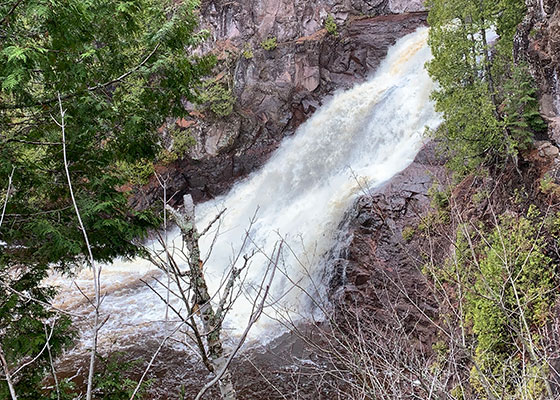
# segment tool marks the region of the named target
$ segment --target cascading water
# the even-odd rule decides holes
[[[427,41],[427,28],[422,28],[398,41],[372,78],[348,91],[338,93],[291,137],[285,141],[263,168],[233,187],[229,194],[200,205],[196,209],[199,230],[207,225],[221,209],[227,209],[220,224],[217,241],[204,268],[211,289],[218,291],[236,253],[248,254],[258,249],[243,277],[243,289],[224,325],[231,334],[243,329],[251,311],[251,295],[253,285],[260,283],[267,264],[267,258],[280,238],[286,240],[280,268],[271,287],[269,301],[274,304],[252,329],[252,338],[263,341],[282,333],[274,320],[277,310],[293,312],[294,318],[312,313],[311,300],[302,292],[321,297],[323,255],[332,247],[337,227],[345,211],[365,186],[371,188],[379,185],[409,165],[420,148],[425,127],[435,128],[440,120],[428,98],[433,86],[423,66],[430,57]],[[132,262],[118,262],[104,267],[101,279],[105,295],[101,312],[111,316],[99,334],[106,343],[117,341],[120,348],[147,333],[151,336],[160,331],[166,305],[140,281],[162,274],[146,261],[137,260]],[[59,299],[63,307],[87,314],[88,306],[82,295],[68,282],[62,281],[62,292]],[[75,279],[86,293],[90,284],[90,273],[84,271]],[[200,242],[204,254],[210,248],[213,237],[211,233]],[[240,248],[251,218],[256,213],[256,218],[247,235],[250,239],[244,248]],[[88,330],[84,329],[83,336],[87,340]]]

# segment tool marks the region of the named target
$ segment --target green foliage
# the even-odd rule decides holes
[[[482,189],[481,189],[477,191],[472,195],[472,200],[473,204],[478,206],[479,205],[485,200],[488,199],[489,195],[489,194],[486,190]]]
[[[232,114],[235,101],[232,89],[225,83],[220,80],[212,79],[213,80],[208,80],[203,83],[203,87],[200,96],[200,102],[204,104],[208,108],[218,117],[223,118]]]
[[[172,133],[173,144],[172,145],[172,151],[179,157],[183,157],[196,143],[196,141],[192,134],[190,130],[173,130]]]
[[[409,241],[413,238],[415,231],[413,227],[407,226],[402,230],[402,236],[404,240],[408,242]]]
[[[242,54],[243,58],[247,59],[248,60],[252,59],[254,56],[252,48],[250,44],[248,43],[246,43],[241,54]]]
[[[430,212],[424,217],[423,217],[421,221],[417,227],[417,231],[422,233],[426,235],[431,235],[433,230],[439,225],[449,223],[449,212],[446,210],[435,210]]]
[[[145,184],[149,182],[149,178],[153,175],[154,171],[154,164],[150,161],[145,159],[134,162],[119,160],[116,164],[117,169],[117,173],[122,177],[128,182],[134,185],[141,185]]]
[[[137,385],[137,381],[126,377],[134,372],[134,369],[140,365],[142,360],[138,359],[131,361],[125,361],[125,353],[120,352],[114,353],[107,357],[97,355],[96,370],[93,383],[93,399],[104,400],[126,400],[130,399]],[[64,379],[59,382],[59,389],[43,390],[41,394],[35,393],[35,397],[25,398],[34,400],[40,398],[47,400],[70,400],[81,398],[80,394],[76,391],[76,385],[72,382]],[[146,398],[146,393],[152,382],[151,380],[144,380],[134,398],[141,399]],[[22,393],[18,391],[18,396]]]
[[[443,191],[439,185],[435,184],[428,190],[428,196],[430,197],[432,210],[423,217],[417,227],[416,231],[428,236],[432,234],[434,229],[443,224],[448,224],[450,221],[449,203],[451,194],[449,189],[443,189]]]
[[[124,361],[124,353],[116,353],[107,358],[97,356],[101,366],[100,370],[96,373],[94,378],[95,398],[106,400],[129,400],[137,385],[137,382],[123,376],[123,374],[128,372],[142,361],[141,360],[129,361]],[[146,391],[151,383],[150,381],[144,381],[137,395],[140,400],[145,395]]]
[[[18,374],[15,388],[19,399],[33,399],[42,398],[39,394],[42,376],[48,371],[49,363],[49,357],[46,351],[40,352],[45,346],[48,336],[52,354],[57,354],[72,341],[73,333],[70,329],[70,320],[44,308],[39,301],[47,303],[51,301],[55,293],[52,288],[36,285],[47,276],[46,268],[23,267],[13,274],[0,273],[0,319],[1,345],[8,363],[12,367],[20,365],[20,359],[27,357],[38,357],[33,364],[25,368]],[[0,399],[9,398],[9,391],[6,383],[3,379],[0,383]],[[13,291],[5,290],[7,286],[20,293],[24,293],[37,301],[31,301],[27,298],[23,298]],[[3,255],[0,255],[0,266],[2,262]]]
[[[264,50],[269,51],[276,49],[277,45],[278,45],[276,37],[270,37],[260,43],[261,46]]]
[[[534,86],[526,68],[513,65],[513,39],[515,28],[524,16],[525,8],[523,2],[512,0],[493,1],[489,0],[428,0],[430,26],[429,43],[434,57],[427,65],[428,72],[439,85],[433,93],[437,111],[443,113],[444,121],[442,128],[433,133],[451,151],[450,168],[459,173],[468,173],[487,161],[503,160],[514,156],[530,142],[533,133],[544,130],[544,123],[538,114],[538,108]],[[488,43],[488,31],[494,27],[499,36],[495,44]]]
[[[96,260],[109,261],[118,256],[131,257],[138,253],[137,241],[160,222],[150,212],[131,210],[127,195],[118,189],[130,178],[122,168],[144,179],[159,148],[157,130],[169,116],[182,117],[187,113],[182,104],[184,100],[196,101],[196,87],[212,67],[212,59],[187,56],[184,49],[200,44],[206,33],[196,33],[198,1],[138,0],[124,1],[30,0],[18,2],[1,2],[0,9],[1,24],[0,71],[0,186],[5,189],[9,173],[14,169],[13,186],[0,232],[0,344],[7,353],[10,365],[15,366],[39,353],[45,340],[43,321],[57,320],[51,344],[54,355],[60,352],[67,339],[68,320],[56,318],[39,303],[14,294],[5,288],[10,287],[47,303],[53,298],[54,290],[40,285],[49,268],[69,269],[84,262],[86,248],[71,202],[63,164],[60,128],[52,118],[60,120],[59,97],[66,112],[66,145],[70,170],[76,197]],[[17,389],[21,399],[39,399],[40,381],[45,371],[46,351],[21,373]],[[0,393],[5,394],[5,384],[0,382]]]
[[[196,33],[195,1],[178,4],[164,0],[105,1],[101,2],[35,0],[22,3],[2,27],[3,47],[0,53],[0,82],[3,88],[0,94],[0,176],[5,177],[14,167],[14,192],[8,204],[7,218],[0,234],[15,263],[25,255],[43,263],[80,263],[85,247],[72,209],[62,161],[60,129],[51,118],[59,116],[57,97],[59,93],[66,113],[67,151],[78,204],[82,210],[95,258],[106,262],[118,255],[132,256],[137,250],[132,241],[157,222],[147,214],[131,210],[125,194],[117,190],[127,179],[118,172],[118,162],[135,163],[141,159],[152,160],[158,150],[157,130],[168,116],[185,116],[182,99],[196,100],[192,88],[211,67],[210,60],[186,57],[184,48],[199,43],[204,37]],[[0,7],[0,15],[9,11],[7,3]]]
[[[46,400],[75,400],[78,394],[76,391],[76,385],[71,381],[66,378],[59,381],[59,390],[57,393],[56,389],[51,390],[45,397]]]
[[[559,185],[555,183],[553,178],[549,176],[545,176],[539,180],[539,188],[542,193],[547,194],[552,194],[556,195],[560,193],[560,187]]]
[[[555,299],[554,289],[556,277],[552,262],[546,252],[546,236],[542,233],[543,219],[532,206],[524,217],[504,215],[499,218],[497,226],[488,230],[481,228],[474,229],[462,224],[459,228],[454,245],[454,256],[440,269],[429,269],[433,279],[452,296],[465,293],[456,300],[461,303],[457,308],[463,312],[461,326],[467,326],[473,349],[472,368],[469,380],[479,399],[486,399],[488,386],[499,388],[504,397],[510,399],[520,398],[519,393],[523,392],[527,398],[540,398],[544,393],[546,372],[543,368],[543,359],[531,356],[531,348],[540,348],[542,344],[539,329],[549,321]]]
[[[196,145],[196,141],[190,129],[185,130],[174,128],[170,131],[171,139],[172,139],[170,147],[162,149],[162,150],[158,156],[158,163],[166,165],[175,161],[183,158],[187,155],[189,150]]]
[[[505,128],[520,140],[519,147],[524,149],[529,144],[533,132],[546,132],[547,126],[539,112],[539,104],[536,98],[537,94],[536,86],[526,66],[514,66],[512,69],[512,77],[504,82],[503,87],[503,116]]]
[[[445,190],[440,190],[439,185],[433,185],[428,191],[428,195],[431,199],[431,206],[437,210],[446,210],[449,206],[449,202],[451,193],[449,189]]]
[[[337,36],[338,36],[338,27],[334,18],[331,14],[328,14],[328,15],[324,22],[324,26],[327,31],[330,35]]]

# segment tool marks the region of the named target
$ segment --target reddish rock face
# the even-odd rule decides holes
[[[425,8],[424,3],[426,2],[423,0],[390,0],[388,5],[392,13],[396,13],[413,12],[423,11]]]
[[[549,138],[560,144],[560,5],[558,0],[526,0],[529,12],[520,27],[516,42],[515,54],[517,59],[528,61],[533,75],[536,79],[540,92],[541,113],[549,123]]]
[[[373,323],[386,324],[398,315],[409,332],[414,332],[413,336],[425,349],[429,349],[435,333],[435,327],[423,316],[422,312],[433,318],[437,316],[437,306],[430,297],[430,293],[425,284],[425,278],[420,271],[422,266],[421,257],[423,253],[421,235],[417,231],[417,227],[430,209],[430,199],[427,192],[435,183],[446,182],[448,178],[443,159],[437,158],[434,143],[430,142],[420,152],[412,164],[370,195],[360,197],[349,214],[348,226],[351,237],[350,244],[338,260],[334,261],[336,272],[330,286],[337,292],[340,307],[350,307],[355,304],[359,306],[360,311],[373,318]],[[410,300],[416,301],[416,307]]]
[[[281,2],[270,11],[274,17],[273,32],[278,38],[278,47],[270,52],[260,47],[260,40],[269,33],[262,24],[262,11],[252,3],[264,4],[265,0],[241,3],[208,1],[202,7],[202,20],[213,27],[214,44],[220,42],[222,48],[242,50],[249,44],[252,54],[251,59],[239,55],[232,70],[236,102],[234,114],[224,119],[218,119],[206,114],[203,119],[194,117],[196,124],[182,119],[176,128],[188,127],[198,143],[185,157],[159,172],[170,176],[168,192],[177,194],[175,198],[180,199],[184,193],[191,193],[196,201],[206,200],[226,191],[235,180],[245,176],[263,164],[277,147],[282,138],[290,135],[306,120],[338,89],[344,89],[364,80],[375,70],[386,55],[389,49],[399,38],[426,24],[426,12],[366,17],[351,17],[349,12],[357,13],[356,9],[339,4],[328,8],[321,0],[312,8],[308,2],[289,4]],[[156,179],[132,200],[137,208],[145,208],[162,194]],[[338,36],[328,34],[319,23],[328,14],[320,10],[334,10],[348,21],[339,24]],[[388,11],[388,2],[384,1],[371,11],[375,13]]]

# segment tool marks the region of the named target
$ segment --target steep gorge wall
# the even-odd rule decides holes
[[[536,80],[539,90],[541,113],[549,124],[549,136],[556,144],[560,144],[560,5],[558,0],[526,0],[528,14],[519,29],[515,47],[515,55],[518,61],[527,61]]]
[[[426,251],[417,229],[433,211],[428,193],[433,184],[444,187],[451,181],[450,172],[446,170],[444,161],[436,156],[433,143],[429,143],[418,155],[413,164],[374,192],[360,198],[349,212],[346,221],[351,239],[348,247],[334,263],[335,276],[332,283],[333,289],[338,289],[339,298],[344,306],[356,304],[368,315],[373,315],[380,324],[388,324],[393,316],[388,311],[404,316],[402,320],[420,342],[428,347],[434,336],[434,328],[425,316],[437,317],[437,307],[430,298],[425,279],[420,271]],[[555,183],[560,184],[560,45],[560,5],[558,0],[527,0],[528,14],[518,29],[515,45],[515,57],[518,62],[527,62],[537,84],[541,113],[549,125],[548,138],[536,141],[533,149],[522,154],[521,165],[525,181],[518,176],[512,177],[507,189],[521,188],[535,204],[539,202],[538,181],[545,176],[555,177]],[[468,214],[472,220],[482,220],[489,210],[480,209],[473,205],[468,195],[457,201],[462,210]],[[447,241],[435,238],[432,244],[438,250],[433,250],[437,261],[442,262],[451,249]],[[509,207],[508,200],[510,194],[507,190],[492,199],[494,209],[503,211]],[[409,294],[419,308],[413,308]],[[488,179],[487,186],[499,185]],[[458,187],[470,185],[468,179]]]
[[[421,0],[322,0],[318,1],[258,0],[245,1],[207,0],[202,2],[201,13],[202,27],[210,32],[211,38],[204,46],[203,51],[212,51],[226,68],[217,76],[231,80],[236,101],[233,114],[225,118],[218,118],[211,113],[201,112],[193,104],[187,104],[192,110],[192,119],[177,121],[175,129],[189,129],[197,143],[188,153],[186,157],[160,169],[160,173],[169,173],[169,192],[178,192],[176,198],[185,193],[192,193],[196,201],[206,200],[222,193],[236,180],[248,174],[264,163],[283,137],[290,135],[337,90],[347,88],[366,79],[384,58],[388,50],[398,39],[425,24],[426,17]],[[146,207],[162,194],[157,183],[154,179],[135,200],[137,207]],[[338,24],[338,35],[331,35],[322,26],[327,15],[333,15]],[[274,50],[264,50],[261,45],[262,41],[273,36],[278,44]]]

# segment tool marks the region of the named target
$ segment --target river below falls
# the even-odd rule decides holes
[[[197,226],[202,230],[222,209],[226,210],[221,220],[200,242],[205,261],[204,272],[211,290],[219,299],[232,266],[239,268],[237,257],[253,253],[249,266],[240,279],[239,296],[224,322],[225,346],[234,346],[251,315],[252,303],[258,286],[267,272],[268,260],[282,240],[284,246],[263,315],[250,332],[246,347],[251,357],[261,354],[262,370],[267,361],[279,367],[284,364],[271,361],[272,354],[279,352],[289,354],[286,322],[297,324],[320,319],[328,300],[329,273],[327,255],[336,245],[341,219],[357,197],[382,184],[411,163],[422,145],[425,128],[434,128],[441,122],[429,99],[433,84],[423,66],[431,57],[427,43],[427,28],[421,28],[397,42],[389,51],[385,60],[367,82],[337,93],[290,137],[285,139],[277,151],[261,169],[235,185],[228,194],[196,206]],[[163,339],[175,325],[177,318],[166,307],[164,303],[144,282],[150,283],[164,298],[167,294],[155,279],[165,282],[165,274],[146,260],[139,259],[103,265],[101,279],[103,300],[100,312],[105,323],[100,331],[99,352],[104,355],[124,351],[129,359],[141,359],[144,366]],[[59,360],[58,367],[67,377],[85,363],[90,346],[92,309],[85,296],[93,298],[91,271],[84,269],[71,278],[53,275],[47,281],[61,288],[55,305],[83,317],[75,320],[79,335],[75,347]],[[173,376],[174,386],[184,377],[197,387],[208,378],[196,356],[186,344],[185,335],[179,332],[168,343],[153,368],[155,376]],[[168,246],[181,247],[180,234],[175,230],[169,230]],[[243,364],[245,356],[241,356],[242,376],[253,376],[256,369]],[[162,248],[155,240],[150,246],[157,252]],[[172,304],[180,308],[180,301],[172,300]]]

